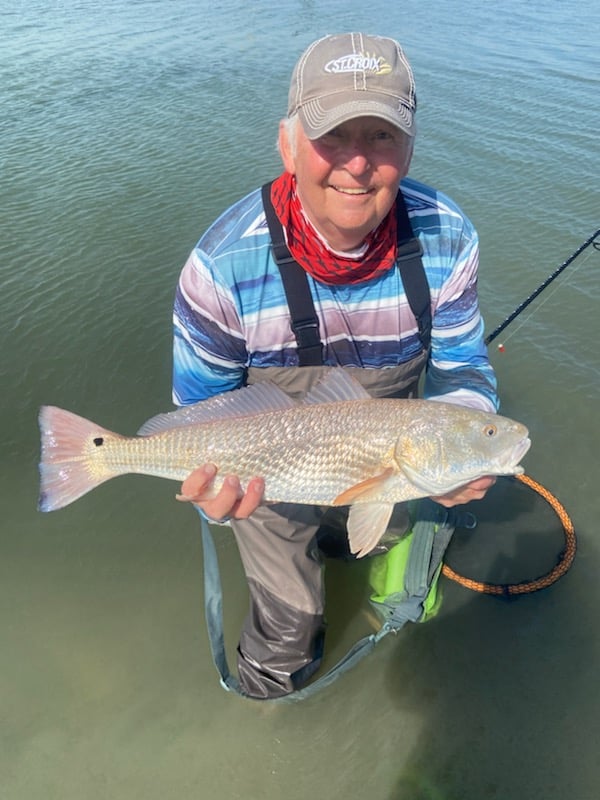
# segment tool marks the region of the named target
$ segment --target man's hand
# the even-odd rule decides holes
[[[215,495],[213,489],[213,482],[217,472],[217,467],[213,464],[205,464],[192,472],[185,480],[182,485],[181,494],[177,496],[178,500],[191,502],[198,506],[212,520],[243,519],[251,515],[262,501],[264,490],[264,482],[262,478],[256,477],[250,480],[244,493],[238,477],[234,475],[227,475],[219,492]]]
[[[443,506],[448,508],[467,503],[473,500],[479,500],[483,498],[490,487],[494,485],[496,481],[495,476],[484,476],[452,491],[442,496],[436,497],[432,497],[431,499]]]

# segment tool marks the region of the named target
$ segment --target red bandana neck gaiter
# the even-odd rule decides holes
[[[395,264],[397,245],[397,225],[395,211],[393,207],[380,225],[370,233],[365,241],[366,248],[364,254],[358,259],[344,256],[331,251],[317,234],[305,216],[296,192],[295,176],[285,171],[280,177],[273,181],[271,189],[271,199],[276,215],[286,231],[288,249],[296,261],[310,274],[319,281],[328,284],[353,284],[371,279],[389,270]]]

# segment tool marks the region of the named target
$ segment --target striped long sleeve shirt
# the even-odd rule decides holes
[[[174,353],[173,400],[178,405],[189,404],[242,385],[247,367],[298,366],[297,350],[280,273],[271,255],[270,238],[259,189],[234,204],[213,223],[194,248],[180,275],[174,307]],[[424,265],[430,289],[433,321],[431,351],[424,386],[424,396],[490,410],[497,409],[496,381],[483,340],[483,323],[477,301],[478,237],[471,223],[447,196],[408,177],[401,185],[413,231],[422,244]],[[383,369],[412,360],[422,349],[415,319],[409,307],[398,269],[393,269],[376,278],[352,285],[328,285],[307,276],[320,326],[325,365]]]

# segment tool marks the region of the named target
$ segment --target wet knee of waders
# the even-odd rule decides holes
[[[263,642],[261,647],[262,655],[259,661],[244,650],[244,644],[248,645],[248,641],[241,640],[237,650],[238,656],[238,674],[239,682],[244,694],[255,699],[272,699],[285,696],[303,687],[317,671],[321,664],[324,649],[325,627],[322,622],[314,635],[308,652],[303,653],[295,647],[291,647],[288,652],[281,642],[271,649],[271,643]],[[256,651],[256,646],[249,645]]]

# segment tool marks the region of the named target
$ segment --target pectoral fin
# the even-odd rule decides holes
[[[337,496],[331,504],[335,506],[342,505],[349,505],[360,499],[364,502],[371,495],[375,496],[383,484],[393,472],[393,468],[386,468],[383,472],[377,475],[360,482],[349,488]]]
[[[394,507],[391,503],[360,503],[351,507],[347,521],[348,539],[351,552],[359,558],[369,553],[377,544],[385,532]]]

